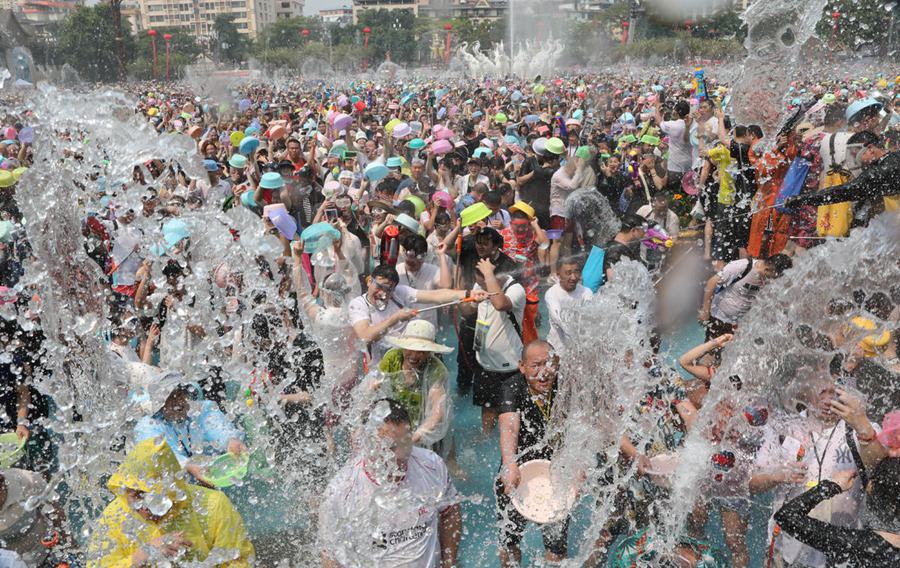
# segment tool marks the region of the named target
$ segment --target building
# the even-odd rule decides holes
[[[347,25],[353,22],[353,10],[349,7],[343,7],[338,9],[322,10],[319,11],[319,16],[324,24],[330,24]]]
[[[9,9],[0,9],[0,70],[7,70],[12,81],[23,81],[27,83],[34,83],[37,78],[33,59],[27,45],[33,31],[21,22],[19,14]]]
[[[283,19],[303,16],[304,4],[303,0],[274,0],[275,10],[274,9],[276,19]]]
[[[506,16],[509,0],[420,0],[419,8],[422,15],[437,19],[496,20]]]
[[[279,18],[287,18],[302,15],[304,4],[303,0],[137,0],[140,5],[140,28],[147,30],[154,28],[176,27],[185,29],[201,42],[212,38],[215,17],[222,14],[230,14],[234,16],[234,23],[240,32],[253,37],[267,25]]]
[[[73,12],[79,6],[84,4],[81,0],[0,0],[0,8],[14,10],[23,23],[31,27],[37,35],[42,35],[49,24],[63,19]]]
[[[385,10],[389,11],[400,10],[411,10],[415,16],[419,15],[419,0],[354,0],[352,10],[352,22],[355,26],[359,20],[359,14],[364,11],[369,10]]]

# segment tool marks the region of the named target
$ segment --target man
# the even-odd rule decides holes
[[[665,230],[668,236],[674,239],[677,238],[680,228],[680,223],[678,217],[669,207],[669,197],[663,193],[659,193],[653,196],[650,203],[639,208],[636,212],[637,215],[649,221],[653,221]]]
[[[567,330],[567,324],[563,319],[563,312],[575,309],[592,298],[593,294],[591,290],[581,285],[582,269],[581,261],[573,257],[565,257],[559,260],[557,270],[559,281],[546,292],[545,298],[550,320],[550,329],[547,335],[548,342],[554,346],[557,353],[564,354],[567,350],[572,339]]]
[[[291,164],[294,171],[300,170],[302,168],[306,165],[306,160],[302,152],[302,145],[300,141],[295,138],[290,138],[287,143],[287,149],[286,158]]]
[[[887,207],[891,199],[895,200],[898,189],[897,180],[900,175],[900,152],[886,153],[881,147],[879,137],[867,132],[861,132],[854,135],[851,140],[857,151],[856,158],[865,168],[859,176],[848,183],[825,190],[819,193],[796,196],[787,200],[785,204],[790,207],[808,204],[815,205],[822,205],[852,200],[859,200],[870,198],[885,197],[885,206]]]
[[[148,439],[136,444],[106,484],[115,497],[105,508],[91,536],[87,568],[100,568],[124,566],[153,566],[171,562],[202,563],[214,554],[234,559],[219,565],[235,568],[254,566],[255,551],[245,532],[243,520],[224,493],[188,484],[175,456],[165,440]]]
[[[388,336],[387,342],[395,347],[388,351],[379,366],[379,370],[386,374],[385,379],[389,385],[391,397],[399,401],[410,416],[413,444],[432,449],[443,440],[449,429],[451,420],[451,403],[447,389],[449,371],[436,354],[449,354],[454,349],[435,342],[436,328],[429,321],[415,320],[409,323],[401,336]]]
[[[776,496],[772,511],[777,511],[783,503],[796,497],[820,481],[832,479],[837,472],[857,472],[857,466],[848,439],[859,449],[861,441],[855,432],[849,431],[846,423],[834,413],[831,405],[836,399],[836,392],[830,377],[822,377],[818,383],[809,385],[812,398],[807,406],[806,416],[787,421],[769,422],[766,427],[764,440],[754,464],[757,471],[775,471],[797,465],[805,477],[799,482],[777,484]],[[805,545],[783,533],[779,536],[771,534],[771,522],[767,542],[774,542],[775,565],[808,568],[825,568],[828,564],[824,553]],[[811,515],[820,521],[848,528],[858,528],[863,495],[857,482],[853,489],[830,500],[827,507],[817,507]],[[771,476],[760,476],[750,484],[757,492],[770,489],[774,483],[766,483]]]
[[[192,409],[191,400],[196,394],[195,387],[188,385],[180,373],[159,373],[147,384],[142,385],[144,392],[137,395],[137,400],[146,413],[134,426],[134,439],[137,443],[148,439],[163,440],[167,442],[181,467],[199,481],[205,483],[203,469],[195,462],[204,455],[217,455],[228,452],[238,455],[245,454],[249,451],[243,442],[244,434],[233,425],[212,400],[199,401]]]
[[[438,290],[418,290],[401,284],[397,270],[388,265],[380,265],[373,270],[366,293],[352,300],[349,305],[349,318],[357,338],[365,344],[370,366],[376,366],[390,347],[383,339],[389,333],[396,335],[402,333],[406,321],[417,317],[417,313],[410,307],[417,303],[435,304],[446,303],[473,297],[477,303],[487,298],[487,293],[477,291],[444,289]]]
[[[229,181],[222,178],[221,171],[219,164],[216,160],[207,159],[203,161],[208,178],[209,186],[203,194],[204,199],[212,201],[218,205],[222,204],[227,197],[231,195],[231,185]]]
[[[668,184],[666,188],[673,192],[680,189],[682,176],[693,167],[692,148],[689,138],[685,132],[689,127],[687,123],[690,116],[690,104],[684,100],[679,100],[676,104],[674,109],[677,119],[664,122],[661,107],[661,99],[657,97],[655,109],[656,121],[660,126],[661,132],[669,137],[669,145],[670,149],[667,164],[668,173],[667,178]]]
[[[384,399],[375,403],[365,424],[370,437],[363,453],[341,469],[329,483],[319,510],[319,541],[324,568],[335,568],[355,566],[374,566],[420,568],[449,568],[457,565],[457,554],[462,524],[459,504],[453,502],[457,493],[442,459],[431,451],[412,445],[408,412],[396,400]]]
[[[477,265],[475,276],[477,290],[483,290],[490,294],[490,300],[478,306],[474,343],[477,365],[475,370],[473,403],[482,408],[482,433],[485,437],[492,432],[496,424],[503,385],[517,374],[516,367],[522,347],[521,330],[526,301],[525,289],[508,274],[500,270],[487,258],[482,258]]]
[[[757,194],[754,198],[754,207],[758,210],[752,217],[747,249],[747,253],[754,258],[766,258],[781,252],[786,245],[790,221],[790,214],[780,212],[777,208],[771,208],[775,203],[791,164],[798,153],[796,133],[792,131],[778,136],[775,149],[756,159],[756,178],[759,182]]]
[[[497,505],[497,519],[501,526],[499,530],[499,552],[501,567],[507,568],[521,565],[520,543],[528,521],[512,506],[510,497],[519,485],[520,479],[519,465],[535,459],[552,459],[554,449],[546,440],[546,429],[549,422],[558,380],[559,359],[551,345],[545,341],[537,340],[524,347],[518,366],[518,373],[503,385],[499,409],[501,466],[500,475],[495,483],[495,493]],[[549,562],[560,562],[566,557],[568,518],[564,521],[542,525],[541,529],[545,551],[545,559]]]
[[[608,201],[612,210],[618,213],[624,213],[627,208],[628,203],[626,191],[629,191],[633,183],[630,177],[622,171],[620,158],[616,155],[612,155],[607,160],[605,164],[600,167],[600,176],[598,176],[598,190]]]
[[[425,262],[428,251],[428,247],[425,238],[418,234],[411,234],[402,241],[405,252],[405,261],[398,263],[397,270],[401,283],[417,290],[428,290],[447,289],[452,287],[452,277],[447,257],[448,256],[439,252],[439,266]],[[437,310],[430,310],[419,317],[437,327]],[[414,304],[413,309],[424,307],[424,305]]]
[[[747,313],[760,289],[774,279],[778,278],[788,269],[792,267],[791,258],[784,254],[778,254],[765,260],[741,259],[730,262],[720,272],[709,279],[706,285],[699,320],[706,325],[706,337],[707,341],[725,334],[732,333],[740,318]]]
[[[552,176],[559,167],[559,156],[544,152],[541,148],[539,152],[534,156],[527,157],[516,179],[520,199],[534,208],[541,227],[550,228],[550,188]]]
[[[526,288],[527,302],[522,324],[522,339],[526,344],[538,338],[537,323],[538,306],[540,301],[538,267],[544,262],[549,245],[549,241],[544,230],[540,228],[534,209],[526,203],[519,201],[510,206],[511,226],[500,231],[503,238],[503,253],[520,264],[519,282]]]
[[[607,281],[611,280],[613,275],[612,267],[624,257],[640,262],[640,241],[646,236],[646,220],[640,216],[626,213],[622,216],[621,227],[613,239],[604,245],[604,273]]]

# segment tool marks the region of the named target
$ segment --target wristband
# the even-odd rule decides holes
[[[857,432],[857,438],[861,445],[867,445],[874,441],[877,437],[877,433],[873,429],[871,435],[867,436],[863,436],[863,435]]]
[[[466,289],[464,299],[466,299],[470,298],[471,294],[471,290],[470,289]]]

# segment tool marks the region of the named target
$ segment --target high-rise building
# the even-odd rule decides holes
[[[505,16],[510,0],[419,0],[419,8],[421,15],[439,19],[455,19],[460,18],[474,20],[496,20]]]
[[[14,11],[22,22],[29,25],[39,35],[43,33],[47,25],[63,19],[73,12],[77,7],[83,4],[83,0],[0,0],[0,9],[9,9]]]
[[[400,10],[411,10],[415,16],[419,16],[419,0],[354,0],[352,10],[352,21],[354,25],[358,23],[360,13],[367,10],[385,10],[389,11]]]
[[[319,15],[324,24],[333,24],[346,25],[351,23],[353,18],[353,10],[349,7],[341,7],[343,8],[320,10]]]
[[[234,16],[234,22],[239,31],[252,37],[277,18],[284,18],[302,15],[304,4],[303,0],[138,0],[140,4],[141,24],[142,29],[173,27],[184,28],[201,41],[209,39],[213,33],[213,27],[216,16],[223,14],[230,14]]]

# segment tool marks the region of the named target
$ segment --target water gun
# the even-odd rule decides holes
[[[646,235],[642,242],[643,245],[650,249],[655,250],[662,248],[671,248],[673,245],[673,241],[661,227],[653,226],[646,229]]]
[[[698,102],[707,99],[706,85],[704,76],[704,72],[702,68],[696,68],[694,74],[693,90],[694,96]]]
[[[732,162],[731,154],[729,149],[722,145],[717,145],[709,151],[709,157],[712,162],[716,164],[719,174],[719,189],[717,199],[720,204],[728,206],[733,205],[735,200],[735,181],[728,169]]]

